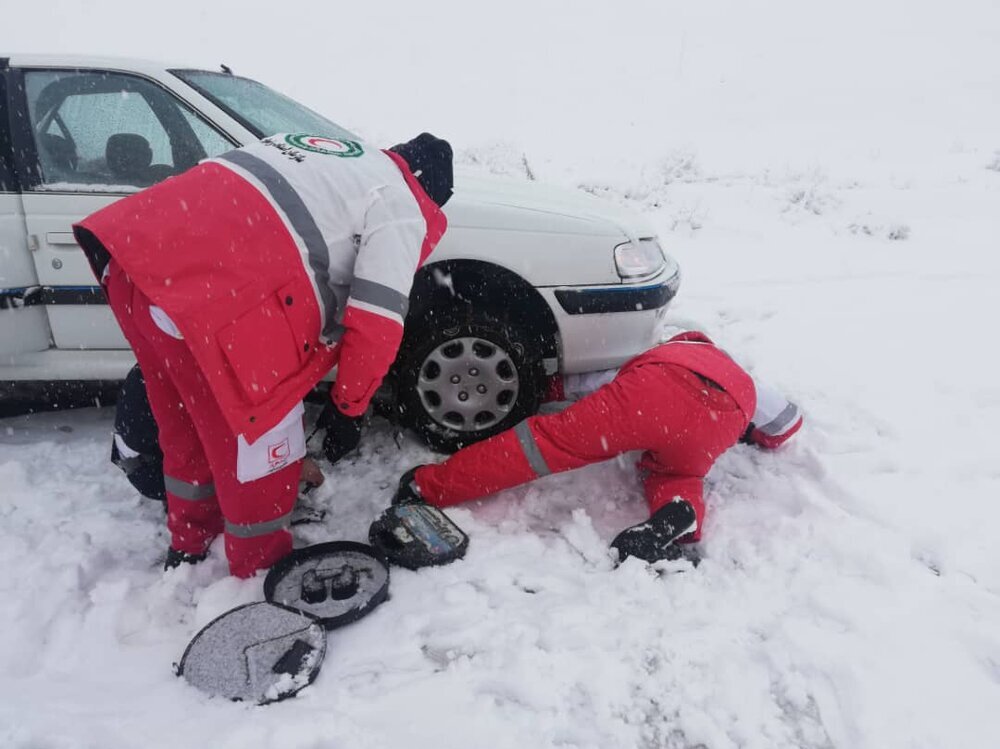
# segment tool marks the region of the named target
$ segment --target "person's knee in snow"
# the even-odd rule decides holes
[[[123,471],[132,485],[142,495],[152,500],[165,501],[166,497],[163,475],[163,454],[160,448],[158,430],[146,393],[146,386],[137,364],[128,373],[123,383],[117,400],[111,456],[111,461]]]

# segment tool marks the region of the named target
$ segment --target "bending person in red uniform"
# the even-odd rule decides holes
[[[427,134],[383,152],[356,141],[299,134],[278,134],[206,161],[180,175],[104,208],[74,227],[75,235],[103,286],[110,305],[140,364],[159,431],[171,543],[166,566],[200,560],[217,534],[224,533],[226,553],[233,575],[249,577],[291,551],[290,521],[305,451],[302,398],[336,365],[331,401],[341,419],[359,419],[392,362],[401,340],[413,276],[445,232],[446,218],[440,210],[452,190],[452,152],[448,143]]]
[[[392,503],[424,501],[441,508],[482,497],[545,475],[569,470],[635,450],[644,450],[639,466],[651,516],[648,520],[622,531],[612,542],[620,557],[633,556],[649,561],[680,556],[676,543],[699,541],[705,515],[703,479],[719,455],[741,439],[766,448],[776,448],[790,438],[803,424],[798,408],[771,389],[757,382],[702,333],[684,332],[627,362],[620,370],[569,376],[562,381],[563,393],[556,393],[556,399],[594,390],[561,412],[531,417],[508,431],[460,450],[441,464],[418,466],[404,474]]]

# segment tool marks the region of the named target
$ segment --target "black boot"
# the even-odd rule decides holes
[[[169,546],[164,565],[164,570],[176,568],[183,564],[197,564],[207,558],[207,552],[197,555],[179,551]]]
[[[418,465],[408,470],[401,476],[398,487],[391,501],[391,505],[395,506],[404,504],[421,503],[425,502],[424,498],[420,495],[419,490],[415,481],[415,472],[423,465]]]
[[[617,550],[622,561],[630,555],[649,562],[678,559],[682,554],[681,549],[675,543],[677,539],[696,529],[697,521],[695,512],[690,503],[682,500],[676,500],[661,508],[646,521],[627,528],[617,535],[610,547]]]

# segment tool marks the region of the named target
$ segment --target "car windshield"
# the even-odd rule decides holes
[[[256,81],[229,74],[197,70],[172,70],[171,72],[221,108],[260,138],[280,133],[297,133],[302,132],[340,139],[359,140],[358,136],[328,120],[292,99]]]

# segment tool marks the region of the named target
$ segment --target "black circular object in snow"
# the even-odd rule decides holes
[[[265,602],[257,602],[238,607],[216,618],[198,632],[187,647],[177,668],[177,674],[204,693],[229,699],[265,704],[290,697],[312,682],[318,674],[326,652],[326,631],[317,618],[303,612]]]
[[[367,614],[387,598],[389,578],[388,566],[384,556],[372,547],[357,542],[337,541],[308,546],[294,551],[274,564],[264,580],[264,595],[268,601],[305,612],[318,618],[327,629],[334,629],[357,620]]]

